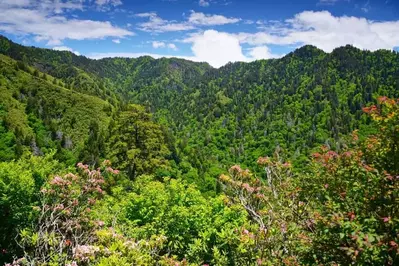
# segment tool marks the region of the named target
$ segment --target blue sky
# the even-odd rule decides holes
[[[220,67],[230,61],[250,61],[259,59],[278,58],[305,44],[312,44],[328,52],[341,45],[351,44],[362,49],[374,50],[381,49],[397,49],[399,45],[399,1],[394,0],[229,0],[38,0],[0,0],[0,33],[21,44],[60,50],[67,50],[92,58],[98,58],[118,56],[131,57],[150,55],[156,58],[164,56],[185,58],[196,61],[205,61],[216,67]]]

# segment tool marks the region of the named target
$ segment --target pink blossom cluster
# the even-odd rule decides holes
[[[255,190],[256,189],[252,187],[247,183],[243,183],[242,185],[242,189],[243,188],[249,193],[253,193]]]
[[[243,228],[242,232],[241,230],[241,235],[244,237],[251,239],[255,239],[255,235],[251,232],[250,233],[247,229]]]
[[[116,174],[115,175],[119,174],[120,171],[116,169],[110,168],[112,167],[108,167],[107,166],[106,171],[112,174]]]
[[[270,163],[271,162],[270,158],[266,156],[267,157],[259,157],[257,161],[257,164],[262,165],[266,165]]]
[[[69,181],[64,179],[59,176],[55,176],[50,182],[51,185],[58,186],[70,186],[72,183]]]
[[[96,253],[99,252],[99,248],[94,246],[86,245],[77,245],[73,250],[73,254],[75,259],[77,259],[77,261],[86,262],[90,261],[91,259],[95,257]]]
[[[239,165],[235,165],[233,166],[229,169],[229,173],[230,172],[234,174],[243,172],[242,171],[242,170],[240,166]]]
[[[6,266],[20,266],[25,265],[23,264],[27,261],[26,260],[23,256],[22,258],[20,258],[16,260],[15,259],[12,263],[8,263],[4,265]]]

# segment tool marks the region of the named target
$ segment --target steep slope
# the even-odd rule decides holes
[[[182,83],[191,85],[197,83],[204,73],[211,68],[208,63],[196,63],[182,59],[172,58],[168,59],[164,58],[158,60],[145,56],[136,59],[132,58],[107,58],[99,60],[92,60],[83,56],[79,56],[67,51],[57,51],[49,49],[43,49],[32,47],[26,47],[12,42],[6,38],[0,35],[0,53],[7,55],[16,60],[22,61],[46,73],[64,81],[68,87],[72,87],[82,92],[87,93],[107,99],[111,99],[115,97],[115,93],[128,98],[133,89],[138,89],[144,85],[156,84],[164,79],[168,79],[176,83]]]
[[[38,71],[1,54],[0,57],[0,96],[1,124],[4,129],[0,131],[0,138],[11,135],[11,144],[14,155],[9,155],[12,159],[21,154],[22,145],[30,146],[34,153],[39,154],[60,144],[67,151],[76,152],[80,150],[89,133],[90,124],[96,122],[101,130],[105,130],[108,125],[113,107],[108,103],[98,98],[80,93],[63,87],[61,83],[52,77]]]

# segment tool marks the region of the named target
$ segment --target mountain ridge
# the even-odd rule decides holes
[[[362,108],[376,101],[376,96],[383,95],[390,97],[399,97],[399,53],[381,50],[376,52],[364,51],[350,46],[340,47],[330,53],[326,53],[314,46],[304,46],[279,59],[230,63],[217,69],[206,64],[180,59],[142,57],[138,58],[111,58],[93,60],[67,52],[25,47],[2,38],[0,42],[0,53],[7,54],[30,68],[31,75],[38,69],[38,75],[62,84],[66,89],[99,98],[108,103],[115,112],[111,111],[110,115],[115,117],[131,103],[143,105],[152,114],[155,121],[163,126],[173,143],[169,143],[169,149],[175,152],[173,157],[177,164],[183,160],[196,169],[201,169],[195,174],[208,181],[198,181],[200,186],[213,187],[215,176],[234,162],[252,166],[257,157],[272,153],[276,147],[291,153],[296,166],[301,166],[307,159],[307,155],[318,145],[324,143],[338,150],[345,145],[347,134],[360,127],[367,127],[363,132],[371,132],[372,128],[367,128],[369,122],[362,117]],[[83,134],[78,142],[83,143],[89,135]],[[51,123],[44,123],[48,129]],[[10,74],[4,73],[5,79]]]

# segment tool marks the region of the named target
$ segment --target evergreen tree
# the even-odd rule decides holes
[[[151,173],[157,168],[168,166],[165,157],[170,153],[164,141],[164,137],[161,127],[153,122],[150,114],[146,112],[143,106],[135,105],[129,105],[126,111],[121,112],[111,133],[109,144],[111,158],[117,168],[125,170],[130,178],[132,179],[144,173]]]

